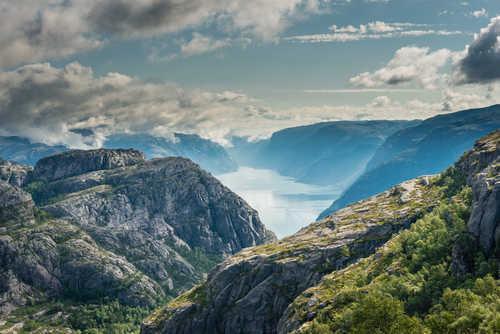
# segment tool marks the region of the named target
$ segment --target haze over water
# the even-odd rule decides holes
[[[332,203],[340,195],[341,189],[337,186],[324,187],[296,182],[293,178],[283,176],[272,170],[258,169],[247,167],[241,167],[235,172],[216,176],[222,183],[240,196],[258,211],[262,222],[280,238],[288,236],[315,221],[318,215]]]

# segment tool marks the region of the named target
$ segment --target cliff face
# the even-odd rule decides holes
[[[36,202],[36,207],[30,195],[17,187],[0,180],[0,252],[1,266],[0,307],[7,312],[30,301],[55,296],[71,295],[84,301],[107,296],[129,305],[152,305],[166,296],[174,296],[202,280],[209,269],[224,258],[244,248],[275,239],[274,235],[263,227],[256,211],[209,174],[187,159],[173,158],[146,161],[142,153],[131,150],[97,150],[93,151],[72,151],[40,160],[25,186]]]
[[[475,200],[473,204],[471,216],[467,226],[470,233],[477,238],[482,248],[487,255],[500,255],[500,130],[498,130],[476,142],[473,149],[465,154],[457,163],[457,167],[467,175],[467,182],[472,188]]]
[[[447,289],[460,287],[462,277],[484,278],[486,264],[480,264],[481,255],[476,252],[476,239],[487,256],[495,256],[493,249],[498,249],[498,172],[498,152],[500,135],[498,131],[478,141],[473,150],[440,176],[428,176],[405,182],[385,192],[342,209],[292,236],[276,242],[244,250],[227,260],[210,273],[207,280],[192,290],[182,295],[148,318],[142,328],[142,334],[163,333],[175,334],[188,333],[325,333],[348,332],[354,328],[376,329],[385,324],[378,318],[374,321],[355,317],[356,312],[364,312],[363,317],[368,318],[387,313],[387,305],[393,302],[396,310],[383,320],[397,332],[428,333],[427,327],[440,326],[433,319],[425,323],[420,319],[406,314],[401,307],[407,303],[407,311],[423,314],[438,312],[444,308],[434,307],[446,293]],[[378,302],[390,303],[382,305],[379,314],[376,308]],[[448,316],[453,323],[454,315],[437,315],[439,319]],[[491,314],[485,311],[486,322]]]
[[[27,166],[8,161],[4,160],[0,158],[0,180],[5,181],[5,182],[18,187],[22,187],[23,185],[31,174],[33,170],[32,166]]]
[[[75,150],[44,158],[37,162],[33,175],[34,180],[52,181],[94,171],[105,170],[134,165],[145,161],[145,155],[141,152],[133,150],[109,150],[101,149],[91,151]]]
[[[275,333],[280,319],[288,306],[300,293],[319,282],[324,275],[332,271],[341,269],[361,258],[369,255],[399,230],[408,227],[436,204],[433,192],[429,192],[426,188],[428,177],[407,182],[376,196],[341,210],[317,223],[313,224],[292,236],[276,242],[242,251],[218,266],[208,277],[206,282],[174,301],[151,317],[144,326],[142,333]]]

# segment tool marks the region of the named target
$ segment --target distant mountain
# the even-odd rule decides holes
[[[500,104],[486,108],[469,110],[438,116],[426,120],[417,126],[401,130],[388,138],[370,161],[365,172],[326,210],[318,218],[324,217],[333,212],[359,200],[369,197],[401,182],[421,175],[438,173],[453,163],[462,153],[473,145],[475,140],[500,127]]]
[[[274,234],[266,229],[259,219],[258,213],[216,179],[188,159],[174,157],[147,161],[144,154],[135,150],[112,150],[101,149],[89,151],[74,150],[41,159],[34,168],[0,160],[0,283],[0,321],[4,321],[3,316],[20,307],[37,303],[36,319],[41,323],[54,320],[53,315],[61,310],[65,315],[60,319],[73,318],[62,322],[76,330],[97,327],[79,320],[78,308],[89,303],[105,303],[115,301],[124,307],[150,307],[161,301],[185,291],[204,278],[209,269],[223,259],[247,247],[275,240]],[[53,313],[53,300],[66,303],[65,307]],[[45,321],[38,318],[46,313],[50,315]],[[122,316],[121,321],[131,321]]]
[[[199,165],[203,168],[215,174],[228,173],[236,170],[237,166],[222,146],[209,140],[201,138],[197,135],[180,134],[176,133],[173,140],[144,134],[117,134],[108,137],[102,146],[112,149],[119,148],[131,148],[139,150],[145,153],[148,159],[173,156],[189,158]]]
[[[241,161],[245,151],[252,161],[250,166],[271,169],[283,175],[290,176],[303,183],[323,185],[340,183],[347,184],[363,171],[366,164],[386,138],[399,130],[419,124],[420,121],[346,121],[344,122],[330,122],[285,129],[274,133],[269,140],[254,143],[246,144],[238,138],[233,143],[234,147],[231,152],[235,152]]]
[[[32,142],[26,138],[20,137],[13,136],[9,137],[0,137],[0,158],[18,163],[32,166],[36,164],[37,161],[44,157],[63,152],[68,150],[68,147],[60,145],[56,146],[50,146],[45,144]]]
[[[103,146],[110,149],[131,148],[139,150],[145,153],[148,159],[173,156],[180,157],[184,157],[192,160],[203,168],[215,174],[231,172],[236,170],[237,166],[222,146],[207,139],[203,139],[197,135],[177,134],[174,135],[175,140],[170,140],[145,134],[116,134],[108,137]],[[69,148],[63,145],[51,146],[45,144],[32,142],[26,138],[18,137],[0,137],[0,158],[22,164],[34,166],[39,159],[69,150]],[[76,129],[71,131],[86,138],[94,135],[93,131],[88,129]]]

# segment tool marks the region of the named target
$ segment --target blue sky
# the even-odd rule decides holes
[[[0,61],[0,134],[29,136],[32,140],[83,146],[82,138],[70,130],[76,128],[93,128],[97,134],[93,145],[98,146],[104,136],[118,132],[146,132],[168,137],[175,131],[195,133],[227,145],[232,134],[261,138],[280,128],[329,120],[362,119],[412,119],[497,103],[500,60],[500,2],[491,0],[462,1],[402,0],[150,0],[62,0],[18,1],[0,0],[0,18],[2,23]]]

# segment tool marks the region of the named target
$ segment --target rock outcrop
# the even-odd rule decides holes
[[[33,170],[32,166],[27,166],[4,160],[0,158],[0,180],[4,181],[10,184],[18,187],[22,187],[26,181],[27,181]]]
[[[7,312],[30,301],[48,297],[69,295],[80,300],[93,300],[106,296],[119,300],[122,304],[151,306],[167,296],[174,296],[190,288],[204,278],[208,270],[223,259],[244,248],[275,240],[274,234],[266,229],[260,221],[257,212],[208,173],[189,160],[181,158],[158,159],[146,161],[142,153],[131,150],[95,150],[91,151],[72,151],[43,159],[37,164],[28,182],[20,182],[31,195],[13,185],[0,180],[0,308]]]
[[[99,149],[90,151],[80,150],[74,150],[62,153],[41,159],[36,164],[33,176],[35,180],[51,181],[94,171],[105,170],[134,165],[145,161],[145,155],[141,152],[134,150],[126,150],[122,149],[116,150]]]
[[[500,130],[498,130],[476,142],[473,149],[465,154],[457,163],[457,167],[467,175],[467,182],[472,188],[474,197],[474,201],[471,215],[468,225],[468,231],[478,240],[480,245],[487,256],[500,255]]]

